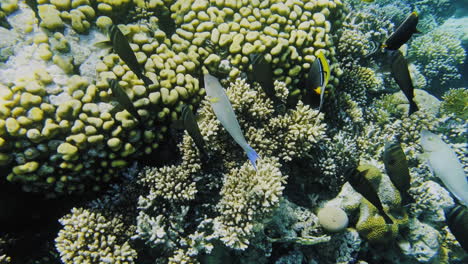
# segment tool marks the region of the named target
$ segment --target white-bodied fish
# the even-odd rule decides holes
[[[444,143],[440,137],[426,130],[421,130],[421,145],[429,162],[431,168],[438,178],[439,177],[448,189],[460,202],[466,206],[468,206],[468,182],[463,168],[454,151],[445,143]]]
[[[214,112],[219,121],[234,139],[243,149],[246,152],[249,159],[256,170],[256,162],[258,155],[255,151],[247,142],[242,132],[237,119],[233,110],[230,102],[222,86],[217,78],[208,74],[204,74],[204,80],[205,88],[207,95],[211,98],[210,102]]]

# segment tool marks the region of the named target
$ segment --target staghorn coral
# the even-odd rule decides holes
[[[135,263],[137,254],[127,241],[122,241],[125,232],[125,228],[116,217],[110,221],[100,214],[81,208],[73,208],[69,214],[61,218],[60,222],[63,226],[55,240],[57,250],[59,251],[61,260],[65,263],[83,263],[87,262],[96,263],[108,262],[117,263]]]

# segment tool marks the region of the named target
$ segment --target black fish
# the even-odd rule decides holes
[[[371,183],[367,180],[366,176],[365,176],[369,169],[364,170],[360,171],[356,168],[352,168],[348,170],[346,177],[351,186],[378,209],[380,215],[384,218],[385,222],[393,224],[393,222],[390,217],[386,214],[384,210],[381,202],[376,191],[373,187]]]
[[[40,19],[38,8],[38,4],[37,0],[27,0],[25,1],[28,6],[32,9],[35,14],[36,18],[41,22],[41,17]]]
[[[324,98],[325,90],[329,80],[330,76],[330,68],[327,60],[321,51],[317,56],[316,60],[312,64],[308,73],[308,77],[306,80],[306,87],[307,95],[305,99],[306,103],[312,105],[317,105],[319,112],[323,104]]]
[[[113,79],[108,79],[108,82],[111,88],[113,96],[122,107],[126,110],[140,122],[141,122],[141,117],[138,113],[137,110],[130,99],[127,94],[119,84],[117,80]]]
[[[193,140],[194,140],[195,144],[204,157],[207,159],[208,155],[205,148],[205,143],[194,114],[188,105],[183,105],[182,108],[182,112],[181,110],[183,125],[184,127],[187,131]]]
[[[276,97],[275,94],[273,76],[273,70],[271,64],[265,61],[264,55],[256,53],[258,54],[251,54],[250,58],[252,63],[252,79],[260,84],[263,89],[267,95],[271,98]]]
[[[402,205],[406,205],[410,203],[414,202],[408,193],[410,186],[410,177],[407,160],[402,148],[399,142],[394,142],[385,144],[385,151],[384,149],[383,159],[386,171],[395,187],[400,191],[402,198]]]
[[[409,40],[414,33],[420,33],[416,28],[419,18],[417,12],[412,12],[404,21],[386,41],[383,46],[385,48],[389,50],[397,50],[404,44]]]
[[[110,39],[113,49],[119,56],[127,65],[137,76],[139,78],[144,82],[146,86],[153,84],[151,80],[143,74],[143,70],[141,66],[138,62],[136,57],[127,39],[116,25],[111,25],[109,29],[109,33]]]
[[[11,29],[12,27],[8,21],[6,17],[6,14],[1,11],[0,12],[0,26],[5,28],[7,29]]]
[[[259,83],[266,95],[272,100],[276,110],[280,111],[284,111],[285,106],[283,102],[275,95],[274,83],[273,74],[273,69],[270,63],[267,62],[262,54],[256,53],[250,55],[250,59],[252,64],[252,75],[250,79],[254,81]]]
[[[461,205],[457,205],[451,209],[448,213],[446,213],[447,224],[450,230],[460,244],[464,250],[468,252],[468,212],[467,208]]]
[[[390,57],[391,73],[396,82],[407,98],[409,102],[409,115],[419,110],[418,107],[414,101],[414,89],[409,71],[407,62],[402,53],[398,50],[391,50],[387,51]]]

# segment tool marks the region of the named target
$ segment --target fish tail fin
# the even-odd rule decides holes
[[[384,219],[387,224],[392,224],[394,223],[392,219],[384,212],[382,212],[382,215]]]
[[[141,79],[142,79],[146,87],[147,86],[151,85],[153,84],[152,80],[147,77],[148,76],[142,75]]]
[[[247,151],[246,150],[247,154],[247,155],[255,170],[257,170],[256,163],[256,161],[259,157],[255,150],[252,147],[248,146]]]
[[[409,115],[410,115],[419,110],[419,109],[415,102],[414,101],[410,101],[409,110]]]

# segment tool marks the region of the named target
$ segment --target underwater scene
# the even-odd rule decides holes
[[[468,72],[466,51],[468,47],[468,1],[461,0],[0,0],[0,264],[356,264],[468,264]]]

